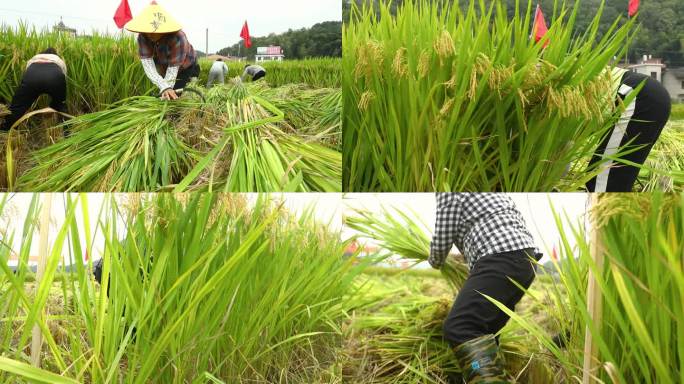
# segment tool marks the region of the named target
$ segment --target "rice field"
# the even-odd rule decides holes
[[[607,69],[624,54],[636,30],[633,22],[617,18],[611,28],[598,37],[598,25],[603,12],[601,7],[585,31],[574,33],[575,17],[583,2],[577,1],[571,6],[559,1],[552,10],[545,10],[549,31],[540,42],[530,39],[535,3],[515,1],[515,11],[506,10],[504,1],[447,2],[416,0],[403,2],[393,15],[390,5],[364,6],[352,5],[350,22],[343,27],[343,51],[344,143],[343,190],[356,192],[389,191],[579,191],[599,171],[587,163],[602,138],[613,125],[623,106],[614,106],[611,88],[614,80]],[[650,169],[667,178],[682,180],[681,173],[660,161],[660,166]],[[653,189],[653,181],[644,189]]]
[[[3,233],[3,238],[19,238],[21,246],[12,255],[7,247],[0,249],[0,297],[5,304],[0,309],[0,380],[11,383],[25,379],[44,383],[115,382],[394,383],[446,383],[460,376],[460,369],[442,335],[442,323],[462,282],[462,277],[431,270],[373,267],[390,253],[401,252],[410,259],[425,260],[424,253],[406,242],[421,228],[390,224],[379,214],[374,223],[357,212],[353,224],[366,237],[374,236],[381,246],[378,254],[360,257],[358,251],[342,256],[352,240],[314,217],[315,205],[297,215],[286,210],[278,198],[263,195],[195,194],[107,195],[102,209],[88,205],[88,195],[64,195],[64,220],[56,222],[56,232],[47,245],[45,271],[39,278],[28,265],[31,243],[38,232],[44,195],[35,195],[16,233]],[[501,351],[511,382],[536,384],[581,382],[587,355],[592,363],[587,373],[598,383],[678,383],[684,379],[682,361],[684,272],[681,261],[684,194],[645,193],[600,195],[589,212],[597,232],[589,237],[584,224],[570,221],[555,212],[561,243],[557,260],[538,267],[538,275],[514,313],[499,304],[512,318],[500,333]],[[100,248],[104,262],[102,286],[93,280],[91,262],[77,263],[79,255],[91,254]],[[24,261],[15,273],[6,267],[11,257]],[[597,300],[601,303],[599,314],[588,311],[588,303]],[[4,218],[11,205],[6,194],[0,206]],[[585,348],[587,331],[595,346],[590,355]],[[588,279],[597,281],[593,295],[587,293]],[[455,270],[464,267],[462,260],[452,259]],[[43,343],[34,345],[38,329]]]
[[[2,150],[0,188],[10,191],[113,191],[117,192],[211,190],[231,192],[269,191],[341,191],[341,113],[342,109],[340,59],[315,59],[265,64],[268,74],[264,81],[243,83],[239,80],[244,63],[230,63],[230,72],[226,84],[208,89],[204,87],[210,62],[201,61],[202,75],[179,102],[164,102],[154,97],[155,89],[145,76],[138,58],[135,42],[131,37],[94,36],[74,38],[60,36],[22,26],[16,29],[3,26],[0,30],[0,103],[8,104],[23,72],[26,60],[47,46],[53,46],[68,65],[68,112],[76,117],[61,124],[48,112],[30,116],[14,130],[1,137]],[[37,108],[45,104],[40,99]]]
[[[340,344],[342,324],[350,307],[357,305],[350,299],[356,290],[356,278],[366,265],[353,257],[341,257],[346,244],[338,231],[314,216],[315,205],[297,214],[289,212],[278,198],[265,195],[197,194],[106,195],[101,209],[93,205],[88,195],[54,195],[64,202],[63,220],[55,221],[55,233],[46,245],[45,270],[37,276],[29,267],[30,250],[48,194],[35,194],[28,210],[18,213],[25,224],[12,233],[3,228],[3,239],[21,238],[14,255],[8,246],[0,249],[0,379],[3,383],[36,382],[50,383],[247,382],[256,383],[329,382],[335,373],[335,347]],[[94,255],[100,251],[103,262],[101,285],[94,281],[92,259],[81,262],[83,255]],[[5,218],[11,199],[5,194],[0,201],[0,210]],[[8,260],[14,256],[19,262],[16,272],[10,270]]]
[[[593,205],[589,214],[596,231],[590,235],[582,222],[569,222],[562,212],[554,212],[561,239],[559,258],[545,267],[538,266],[538,275],[515,312],[491,299],[503,311],[512,317],[501,333],[501,351],[511,383],[579,383],[585,375],[594,382],[613,383],[680,383],[684,378],[682,321],[684,282],[682,243],[684,199],[683,194],[641,193],[637,194],[602,194]],[[364,281],[365,295],[350,320],[344,350],[348,359],[343,371],[347,383],[447,383],[450,377],[459,377],[459,368],[441,334],[441,325],[459,288],[446,276],[436,271],[385,269],[366,270],[360,279]],[[380,244],[398,244],[414,236],[414,228],[387,223],[383,216],[393,211],[386,207],[377,217],[376,224],[356,215],[352,223],[364,237],[374,239]],[[392,231],[370,231],[356,224],[360,219],[377,226],[392,227]],[[405,252],[401,256],[419,260],[427,257]],[[595,280],[595,289],[590,296],[587,289],[589,279]],[[590,301],[601,310],[588,310]],[[591,348],[587,349],[587,332],[592,340]]]

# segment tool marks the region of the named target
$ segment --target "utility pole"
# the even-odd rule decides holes
[[[206,44],[205,57],[207,57],[209,53],[208,50],[208,28],[206,28],[206,36],[205,40]]]

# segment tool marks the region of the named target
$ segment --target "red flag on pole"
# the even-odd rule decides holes
[[[127,22],[132,19],[132,14],[127,0],[122,0],[118,8],[117,9],[113,18],[115,23],[119,29],[123,28]]]
[[[542,39],[548,31],[548,30],[543,13],[539,4],[538,4],[536,9],[533,30],[532,34],[535,38],[535,42],[541,41]],[[544,48],[549,44],[549,41],[545,41]]]
[[[629,17],[632,17],[637,14],[640,3],[640,0],[630,0],[629,3],[629,9],[628,11]]]
[[[251,42],[247,21],[245,21],[240,34],[240,37],[244,39],[244,44],[246,48],[250,48],[251,46]]]

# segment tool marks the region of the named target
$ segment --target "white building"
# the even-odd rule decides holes
[[[271,46],[267,47],[257,47],[257,52],[255,56],[256,63],[262,62],[269,61],[283,61],[285,57],[282,48],[279,46]]]
[[[668,68],[662,61],[662,59],[644,55],[642,59],[637,64],[629,65],[628,69],[633,72],[639,73],[653,78],[660,82],[665,87],[673,101],[678,102],[684,102],[684,68]]]
[[[662,76],[662,83],[669,93],[673,101],[677,102],[684,103],[684,66],[679,68],[666,68],[666,69]]]

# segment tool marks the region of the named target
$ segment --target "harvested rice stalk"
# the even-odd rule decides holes
[[[672,125],[665,128],[655,145],[651,153],[647,159],[646,166],[640,173],[639,183],[643,184],[642,191],[660,191],[669,192],[676,191],[680,192],[684,191],[684,130],[678,130]]]
[[[19,179],[18,188],[22,190],[41,191],[153,191],[178,181],[189,169],[195,153],[183,143],[175,131],[173,124],[174,119],[188,109],[197,108],[196,104],[180,100],[171,103],[161,101],[157,98],[144,96],[124,99],[108,110],[80,116],[66,122],[61,127],[72,132],[71,136],[51,146],[39,150],[34,153],[35,166]]]
[[[345,217],[345,224],[351,228],[358,231],[364,236],[378,241],[380,246],[386,250],[386,256],[396,255],[419,262],[427,261],[430,251],[430,233],[426,225],[414,214],[407,214],[404,209],[383,207],[381,213],[375,213],[365,210],[358,209],[354,210],[355,215]],[[440,271],[455,288],[460,287],[467,277],[468,273],[467,265],[453,257],[449,256]]]
[[[221,189],[226,192],[235,191],[339,191],[341,175],[341,154],[317,143],[305,141],[294,135],[294,129],[284,122],[284,113],[264,98],[252,95],[232,103],[227,99],[224,112],[229,121],[223,131],[223,135],[213,148],[176,187],[175,191],[181,191],[190,186],[194,189]]]

